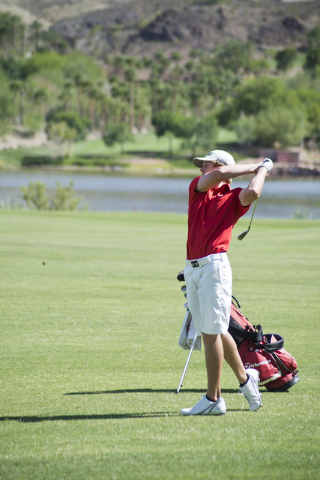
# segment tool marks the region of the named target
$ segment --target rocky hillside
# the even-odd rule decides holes
[[[110,54],[120,53],[141,56],[159,51],[179,50],[183,54],[187,54],[191,48],[211,50],[217,43],[222,43],[231,37],[240,41],[250,41],[262,48],[281,48],[285,46],[294,46],[303,50],[306,45],[306,35],[320,20],[320,0],[302,1],[274,0],[205,0],[201,2],[192,0],[177,0],[173,2],[168,0],[100,0],[96,1],[84,0],[10,0],[10,4],[24,9],[30,14],[51,23],[51,28],[57,31],[73,46],[82,52],[102,58]],[[9,0],[0,0],[0,6],[4,3]]]

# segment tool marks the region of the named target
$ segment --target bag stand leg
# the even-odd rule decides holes
[[[187,369],[191,358],[197,338],[197,334],[196,334],[193,340],[187,360],[181,377],[178,388],[176,393],[178,394],[180,390],[180,389],[183,385],[184,378],[186,374]]]

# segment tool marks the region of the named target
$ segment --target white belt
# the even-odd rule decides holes
[[[208,255],[208,256],[197,259],[191,260],[186,260],[186,266],[195,268],[204,266],[205,265],[212,261],[222,259],[228,256],[226,252],[221,252],[223,253],[219,253]]]

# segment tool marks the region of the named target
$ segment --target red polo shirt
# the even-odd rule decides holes
[[[200,177],[196,177],[191,183],[189,187],[188,231],[187,248],[187,259],[190,260],[204,257],[213,253],[227,252],[231,240],[232,230],[238,219],[247,212],[251,205],[243,207],[240,202],[239,198],[240,188],[231,189],[229,184],[223,184],[220,188],[216,188],[205,192],[195,192]]]

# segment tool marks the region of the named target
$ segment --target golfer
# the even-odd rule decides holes
[[[232,274],[227,254],[233,228],[239,218],[247,212],[252,202],[260,196],[266,176],[273,166],[272,160],[266,159],[260,164],[235,165],[233,157],[225,151],[215,150],[203,157],[194,158],[194,164],[200,168],[201,176],[194,179],[190,184],[189,191],[187,254],[186,266],[184,270],[187,292],[188,304],[197,334],[202,336],[204,345],[207,374],[207,393],[191,408],[185,408],[181,410],[182,415],[219,415],[227,413],[225,402],[221,395],[220,383],[223,358],[227,361],[238,379],[241,390],[249,404],[249,410],[256,411],[261,405],[261,396],[258,388],[259,374],[256,369],[244,369],[235,343],[228,331],[231,307],[232,285]],[[250,174],[255,175],[246,188],[230,188],[231,179]]]

